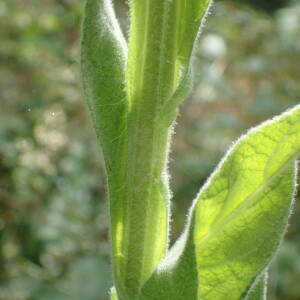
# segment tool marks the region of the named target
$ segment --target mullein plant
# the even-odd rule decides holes
[[[87,0],[82,32],[81,63],[83,85],[92,121],[104,155],[109,195],[113,274],[114,286],[111,291],[111,299],[126,300],[261,300],[266,299],[266,282],[268,267],[281,242],[286,229],[294,198],[296,182],[296,159],[300,149],[300,105],[249,131],[232,146],[197,195],[189,211],[184,231],[173,247],[169,247],[170,199],[169,177],[167,172],[168,156],[173,126],[180,104],[187,96],[192,85],[191,58],[197,37],[211,4],[211,0],[130,0],[130,29],[128,46],[120,28],[110,0]]]

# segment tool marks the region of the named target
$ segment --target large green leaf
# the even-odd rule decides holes
[[[112,246],[113,250],[114,274],[116,285],[121,279],[123,252],[123,242],[122,237],[123,233],[125,213],[125,204],[123,200],[123,189],[125,185],[126,171],[126,136],[128,105],[125,88],[125,73],[127,57],[127,46],[124,38],[118,23],[110,0],[87,0],[82,31],[81,60],[81,66],[83,86],[95,130],[101,145],[105,162],[108,179],[110,201]]]
[[[300,150],[300,106],[276,119],[250,131],[248,135],[244,136],[229,153],[198,196],[195,212],[195,223],[194,240],[196,247],[195,254],[197,258],[198,272],[200,284],[199,293],[200,298],[209,300],[218,297],[224,299],[240,299],[248,290],[257,277],[265,268],[276,251],[286,227],[289,214],[295,186],[295,158]]]
[[[279,246],[286,228],[295,189],[295,159],[300,151],[300,105],[292,110],[251,130],[233,146],[201,190],[194,203],[189,218],[189,222],[183,235],[170,251],[168,257],[158,268],[156,272],[143,288],[142,299],[190,299],[213,300],[264,299],[264,284],[261,275],[267,267]]]

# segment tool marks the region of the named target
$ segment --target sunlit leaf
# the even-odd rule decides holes
[[[170,252],[166,260],[159,267],[157,272],[145,286],[143,291],[144,299],[172,299],[176,293],[176,299],[196,299],[207,300],[222,299],[226,300],[251,299],[258,295],[263,299],[263,284],[257,281],[275,253],[282,239],[290,212],[295,188],[295,159],[300,151],[300,105],[292,110],[251,130],[232,147],[200,192],[192,208],[188,225],[184,234]]]

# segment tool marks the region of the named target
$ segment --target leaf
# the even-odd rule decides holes
[[[295,159],[300,151],[300,105],[295,108],[251,130],[232,147],[200,192],[191,209],[188,224],[184,233],[180,239],[170,251],[164,262],[158,267],[156,272],[143,288],[141,299],[171,299],[176,295],[180,295],[175,299],[228,300],[248,299],[254,299],[251,288],[257,281],[272,259],[283,237],[291,209],[295,187]],[[259,295],[263,283],[259,283],[254,289],[254,296]]]
[[[248,288],[255,279],[269,263],[279,245],[286,227],[287,221],[290,211],[295,185],[295,158],[300,149],[300,111],[298,106],[293,110],[270,122],[250,131],[248,135],[242,137],[235,147],[228,154],[225,159],[199,194],[195,210],[195,226],[194,237],[200,285],[199,290],[200,298],[209,300],[218,297],[225,299],[240,299],[242,295],[246,294]]]
[[[257,278],[257,280],[249,291],[247,296],[245,300],[265,300],[266,298],[267,277],[267,273],[265,272],[261,277]]]
[[[127,59],[127,46],[118,23],[110,0],[87,0],[82,30],[81,61],[81,69],[84,92],[87,100],[94,127],[102,148],[108,180],[110,203],[111,229],[114,269],[114,276],[116,285],[118,285],[121,279],[123,242],[122,238],[123,232],[123,222],[125,211],[123,197],[123,190],[126,183],[126,135],[128,108],[128,104],[125,87],[125,75]]]
[[[181,77],[180,81],[176,89],[172,95],[163,105],[160,111],[160,117],[158,118],[162,124],[168,127],[172,125],[172,124],[176,118],[178,113],[178,109],[179,105],[183,102],[190,92],[190,91],[192,84],[192,76],[191,72],[190,67],[181,75]]]
[[[183,66],[187,67],[189,63],[194,46],[197,35],[203,23],[204,23],[205,17],[209,10],[210,5],[212,1],[210,0],[180,0],[179,3],[179,7],[178,38],[178,58]]]
[[[177,24],[176,39],[177,47],[176,59],[179,66],[180,75],[175,89],[172,94],[163,104],[160,113],[160,121],[170,127],[177,117],[179,105],[184,101],[190,92],[192,85],[191,59],[197,36],[204,22],[206,14],[208,13],[211,2],[211,0],[177,0]]]
[[[81,69],[84,92],[87,100],[93,123],[98,138],[101,144],[109,177],[111,172],[115,167],[118,171],[119,152],[122,147],[118,146],[122,141],[126,126],[126,117],[127,105],[125,87],[125,72],[127,56],[127,46],[117,20],[110,0],[87,0],[82,31],[81,54]]]

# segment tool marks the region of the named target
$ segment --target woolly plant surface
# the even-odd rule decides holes
[[[295,190],[296,166],[295,161],[300,150],[300,105],[293,109],[249,131],[234,144],[202,188],[190,208],[184,232],[172,248],[168,246],[170,192],[167,165],[170,140],[179,105],[189,93],[192,81],[191,58],[195,42],[210,5],[210,0],[130,0],[130,20],[129,47],[118,24],[111,0],[87,0],[82,32],[81,60],[83,85],[93,125],[102,148],[105,161],[109,191],[114,288],[111,293],[112,300],[261,300],[266,299],[266,280],[268,266],[279,246],[286,229]]]

